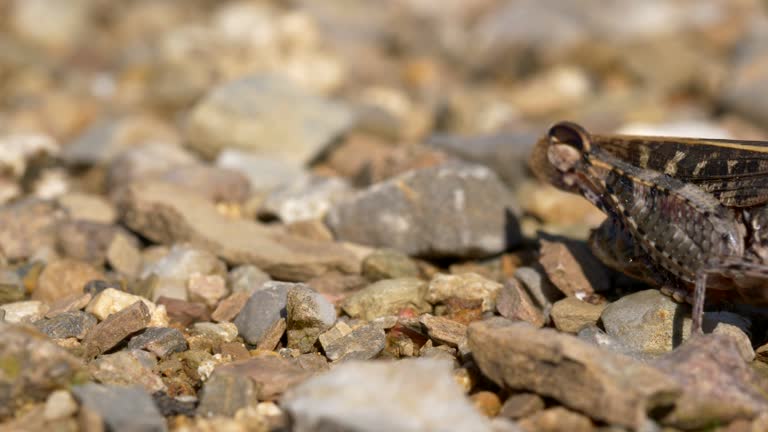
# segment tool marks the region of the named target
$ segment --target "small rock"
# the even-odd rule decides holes
[[[594,432],[596,429],[591,420],[583,415],[567,409],[563,407],[555,407],[535,412],[529,416],[521,419],[518,424],[524,432],[557,432],[562,431],[585,432]]]
[[[466,341],[466,331],[467,327],[463,324],[441,317],[437,317],[429,314],[425,314],[419,317],[419,321],[427,330],[428,335],[435,343],[444,344],[454,347],[457,347]]]
[[[144,302],[138,301],[132,305],[112,314],[93,328],[87,335],[83,343],[85,351],[85,357],[90,358],[105,352],[114,347],[130,335],[147,327],[150,321],[150,313],[148,308]]]
[[[471,395],[470,400],[476,409],[485,416],[490,418],[498,416],[501,406],[501,402],[499,398],[496,394],[489,391],[481,391]]]
[[[50,421],[67,418],[73,415],[77,412],[78,406],[70,392],[66,390],[55,390],[49,394],[46,400],[43,415],[46,421]]]
[[[544,409],[545,407],[545,403],[541,396],[534,393],[519,393],[508,397],[504,402],[498,415],[515,420],[525,417],[528,417],[535,413]]]
[[[216,308],[211,314],[211,319],[217,322],[228,321],[232,321],[243,308],[251,294],[250,292],[243,291],[239,291],[232,294],[219,302]]]
[[[542,310],[546,319],[549,320],[550,311],[553,303],[564,296],[547,278],[542,271],[532,267],[521,267],[514,271],[514,277],[521,282],[526,290],[537,304],[541,305]]]
[[[73,387],[72,391],[75,397],[80,403],[82,409],[86,409],[94,412],[102,418],[104,423],[109,430],[127,430],[153,432],[166,432],[167,428],[165,420],[160,414],[151,397],[139,388],[88,383],[83,385]]]
[[[194,324],[190,331],[191,335],[203,335],[214,338],[226,343],[234,341],[238,334],[238,328],[232,323],[224,322],[220,323],[204,322],[199,322]]]
[[[408,431],[440,430],[490,431],[489,422],[472,407],[452,377],[450,363],[431,359],[411,359],[393,362],[375,362],[371,363],[353,362],[341,365],[300,385],[284,396],[282,404],[293,419],[293,430],[300,432],[314,431],[323,428],[352,431],[377,430]],[[419,398],[413,398],[412,394],[420,394]]]
[[[338,338],[323,346],[327,359],[334,361],[359,360],[368,360],[375,357],[385,348],[386,342],[386,336],[384,330],[374,325],[368,324],[357,328],[347,335]]]
[[[337,321],[332,328],[331,328],[318,336],[319,341],[325,350],[332,343],[337,340],[347,335],[353,331],[353,330],[346,322],[342,321]]]
[[[138,247],[134,239],[118,232],[112,239],[107,248],[105,257],[111,268],[120,273],[129,276],[135,276],[139,273],[142,262],[141,252]]]
[[[706,427],[715,424],[725,424],[738,419],[751,419],[768,410],[768,380],[744,361],[734,340],[724,335],[706,335],[694,337],[678,348],[654,361],[653,365],[673,378],[683,390],[683,394],[677,401],[673,410],[662,419],[663,424],[686,430]]]
[[[259,344],[266,333],[274,324],[282,318],[286,318],[287,293],[294,284],[282,282],[277,282],[271,281],[264,284],[262,289],[255,291],[250,297],[234,321],[238,329],[240,334],[247,343],[254,345]]]
[[[170,321],[177,324],[183,328],[187,327],[194,322],[205,321],[209,321],[211,317],[207,307],[200,303],[196,303],[165,297],[159,297],[156,303],[165,307]]]
[[[127,239],[132,238],[128,232],[116,225],[85,221],[64,221],[59,226],[57,247],[61,254],[71,259],[81,261],[99,267],[104,265],[108,250],[116,236],[120,235]],[[132,239],[133,243],[138,244],[137,239]]]
[[[86,283],[92,280],[104,279],[104,275],[89,264],[79,261],[67,259],[60,259],[47,264],[40,275],[36,289],[32,293],[32,299],[39,300],[51,304],[57,300],[66,297],[83,294]]]
[[[227,274],[227,285],[231,292],[246,292],[250,295],[254,290],[258,289],[266,282],[271,280],[270,276],[257,267],[252,265],[242,265],[234,268]]]
[[[312,241],[279,233],[275,230],[249,220],[230,218],[223,215],[208,201],[167,184],[155,182],[133,184],[126,192],[120,206],[123,223],[155,242],[166,244],[188,241],[198,244],[204,244],[208,250],[232,264],[254,264],[276,278],[287,280],[305,280],[331,270],[336,270],[346,273],[359,273],[360,260],[341,245],[329,242]]]
[[[111,224],[115,223],[117,219],[117,215],[116,211],[109,201],[99,195],[73,192],[69,192],[56,198],[59,204],[68,213],[70,220],[75,220],[93,222],[103,224]]]
[[[0,246],[6,259],[10,261],[25,260],[45,250],[53,250],[56,242],[56,231],[59,223],[66,218],[65,212],[52,202],[35,199],[25,199],[0,207]]]
[[[610,288],[610,279],[605,268],[591,253],[586,244],[572,241],[552,241],[545,239],[540,239],[541,245],[539,262],[550,280],[557,288],[567,296],[587,296],[596,292],[605,291]]]
[[[482,299],[483,303],[482,307],[484,312],[496,310],[496,299],[503,286],[499,283],[485,278],[475,273],[463,273],[465,274],[452,275],[439,274],[433,277],[429,284],[427,299],[430,303],[437,303],[444,302],[453,297],[464,299]]]
[[[426,302],[427,284],[423,281],[414,278],[385,279],[374,283],[351,295],[343,302],[342,307],[347,314],[354,318],[359,318],[369,321],[379,317],[398,314],[409,309],[417,314],[431,311],[431,306]]]
[[[189,277],[187,289],[191,301],[196,301],[201,302],[211,307],[216,306],[221,299],[228,294],[224,277],[217,275],[210,275],[194,274]]]
[[[305,92],[286,79],[275,76],[263,75],[248,77],[226,83],[215,88],[194,107],[190,115],[187,129],[188,145],[207,158],[213,158],[224,148],[242,149],[274,157],[301,165],[305,164],[316,156],[339,134],[345,131],[352,123],[351,113],[343,106]]]
[[[83,364],[65,350],[59,347],[45,336],[29,327],[0,322],[0,355],[3,371],[0,375],[0,420],[16,414],[17,410],[27,404],[41,402],[54,390],[66,388],[87,376]]]
[[[20,276],[14,271],[6,269],[0,269],[0,304],[15,302],[23,300],[26,296],[27,292],[22,280]]]
[[[475,257],[495,254],[520,244],[521,236],[515,215],[519,213],[519,208],[512,195],[491,170],[481,166],[445,165],[436,167],[412,171],[373,186],[334,207],[326,219],[338,239],[383,248],[393,248],[410,255],[430,257]]]
[[[216,160],[216,166],[231,169],[240,172],[248,178],[252,190],[256,193],[266,193],[299,177],[305,175],[303,168],[294,162],[281,159],[280,156],[263,155],[255,152],[248,152],[230,148],[223,150]]]
[[[136,350],[125,350],[110,354],[102,355],[90,362],[88,366],[91,377],[95,380],[103,384],[128,386],[133,385],[141,386],[148,394],[166,390],[166,386],[161,378],[153,372],[153,368],[157,363],[152,355],[144,351]]]
[[[287,347],[298,349],[303,353],[311,352],[318,337],[321,333],[333,326],[336,320],[336,312],[334,306],[323,297],[304,284],[296,284],[290,288],[287,294],[287,302],[286,306],[287,316]]]
[[[304,370],[289,360],[273,355],[260,355],[247,360],[238,361],[225,364],[216,368],[215,374],[230,374],[242,379],[249,379],[253,381],[256,387],[256,397],[260,400],[272,400],[281,395],[287,390],[309,378],[313,374]]]
[[[227,373],[217,373],[216,370],[206,382],[205,382],[201,391],[200,402],[197,408],[197,414],[205,417],[218,416],[234,416],[237,411],[251,405],[255,405],[258,401],[256,395],[257,393],[254,382],[237,374]]]
[[[263,218],[276,218],[286,224],[323,218],[331,207],[352,195],[353,189],[344,179],[336,177],[325,177],[306,175],[297,178],[288,184],[282,185],[271,192],[264,201],[259,211],[259,215]]]
[[[601,304],[595,305],[581,300],[576,297],[567,297],[563,299],[555,302],[551,311],[551,316],[554,323],[558,330],[569,333],[578,333],[584,326],[596,324],[600,319],[602,312],[606,308],[606,304]]]
[[[127,349],[142,349],[150,352],[161,359],[165,358],[174,353],[184,351],[188,348],[187,343],[182,334],[179,330],[173,328],[163,327],[148,327],[145,331],[138,335],[131,338],[127,345]]]
[[[37,321],[33,324],[43,333],[53,339],[76,338],[82,340],[89,331],[97,324],[97,320],[92,314],[81,311],[67,312],[59,314],[54,317]]]
[[[632,428],[639,428],[650,411],[656,408],[671,406],[680,392],[678,384],[661,372],[652,367],[628,357],[602,350],[569,335],[563,334],[551,329],[537,329],[526,323],[513,323],[500,318],[493,318],[489,320],[472,323],[468,329],[468,341],[474,358],[483,374],[502,387],[529,390],[541,395],[553,398],[596,419]]]
[[[238,171],[204,164],[191,164],[174,167],[157,176],[161,180],[188,190],[203,197],[212,202],[238,203],[243,202],[250,196],[250,183],[246,176]]]
[[[367,256],[362,263],[362,275],[372,281],[376,281],[384,279],[409,278],[418,278],[420,275],[420,270],[416,263],[406,255],[394,250],[388,249],[379,249]]]
[[[500,315],[513,321],[525,321],[537,327],[542,327],[546,322],[545,316],[532,300],[527,292],[515,278],[508,278],[500,291],[496,300],[496,308]]]
[[[154,326],[163,326],[168,324],[168,319],[167,312],[163,306],[159,306],[143,297],[131,294],[112,288],[107,288],[96,295],[86,308],[86,311],[92,314],[102,321],[111,315],[127,308],[133,305],[138,301],[142,302],[147,308],[150,314],[151,318],[149,325]]]
[[[276,349],[286,330],[287,326],[285,318],[281,318],[273,324],[269,329],[267,329],[257,347],[258,350],[272,351]]]
[[[87,292],[89,286],[86,286],[86,292],[85,294],[62,298],[53,303],[47,313],[45,314],[46,318],[52,318],[62,313],[75,312],[82,310],[89,304],[93,296]]]
[[[162,258],[142,269],[141,276],[145,278],[155,275],[158,279],[157,285],[152,296],[156,299],[162,296],[184,300],[188,300],[188,284],[193,275],[217,275],[222,276],[226,274],[226,265],[209,251],[187,244],[175,244]]]
[[[39,320],[44,317],[49,308],[47,305],[39,301],[32,300],[30,301],[22,301],[0,305],[0,310],[3,310],[4,314],[4,320],[9,323],[26,323],[30,324]]]
[[[136,181],[142,181],[155,178],[173,168],[198,163],[196,158],[182,147],[161,142],[146,142],[134,146],[122,152],[109,163],[107,175],[107,185],[110,190],[117,190]]]

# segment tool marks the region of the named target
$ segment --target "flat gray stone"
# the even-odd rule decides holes
[[[67,312],[59,314],[49,319],[38,320],[34,324],[39,330],[48,336],[53,339],[76,338],[83,339],[87,333],[91,329],[98,323],[96,317],[89,313],[82,311],[76,311],[72,312]]]
[[[164,358],[176,352],[185,351],[188,347],[187,343],[182,333],[178,329],[167,327],[150,327],[140,334],[130,339],[127,345],[127,349],[142,349],[151,352],[159,358]]]
[[[467,258],[491,255],[519,245],[522,240],[517,219],[520,209],[513,195],[491,170],[483,166],[455,164],[445,164],[440,166],[411,171],[372,186],[334,207],[328,215],[326,221],[338,239],[383,248],[393,248],[409,255],[429,257],[458,257]]]
[[[269,329],[279,320],[287,317],[287,292],[296,284],[281,282],[269,281],[264,284],[262,288],[254,292],[250,297],[233,322],[237,327],[239,333],[248,344],[258,345]]]
[[[132,432],[163,432],[167,431],[166,423],[150,396],[140,388],[88,383],[83,385],[73,387],[72,392],[83,408],[91,410],[100,416],[109,430]]]

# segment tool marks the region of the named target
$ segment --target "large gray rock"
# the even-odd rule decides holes
[[[132,229],[157,242],[165,244],[188,242],[208,250],[232,264],[254,264],[274,277],[283,280],[305,280],[332,270],[355,274],[360,269],[360,259],[343,247],[334,243],[309,240],[292,236],[245,219],[228,218],[217,211],[213,203],[165,183],[151,182],[132,185],[121,200],[120,209],[123,222]]]
[[[333,208],[325,219],[338,239],[384,248],[393,248],[408,254],[429,257],[474,257],[495,254],[520,244],[521,236],[516,216],[519,212],[518,205],[511,193],[491,170],[482,166],[447,164],[441,166],[412,171],[372,186]]]
[[[671,407],[680,393],[679,385],[668,376],[652,367],[628,357],[602,350],[572,336],[559,333],[552,329],[537,329],[526,323],[515,323],[499,318],[473,323],[468,327],[468,342],[474,358],[483,374],[501,386],[518,390],[525,390],[556,399],[564,405],[609,423],[637,429],[643,424],[648,414],[654,409]]]
[[[367,431],[365,432],[443,430],[480,431],[491,431],[489,421],[473,408],[451,375],[451,363],[432,359],[411,359],[394,362],[377,362],[373,363],[351,362],[338,366],[328,373],[312,378],[287,393],[282,400],[282,405],[292,417],[293,431],[302,432],[322,430]]]
[[[321,152],[333,139],[351,126],[352,118],[350,111],[342,105],[304,91],[287,79],[275,76],[263,75],[248,77],[223,84],[215,88],[198,103],[191,112],[187,128],[188,145],[207,158],[214,158],[224,147],[246,150],[301,164],[307,163]]]

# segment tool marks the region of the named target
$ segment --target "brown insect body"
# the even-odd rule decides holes
[[[594,232],[590,242],[599,258],[609,266],[662,286],[693,291],[694,329],[700,329],[705,289],[736,292],[742,300],[752,303],[768,303],[767,233],[760,230],[768,221],[768,207],[753,204],[768,202],[768,175],[743,178],[732,174],[748,165],[714,159],[710,153],[692,154],[703,149],[725,149],[743,161],[750,160],[760,167],[765,157],[768,170],[768,144],[732,141],[612,136],[592,136],[578,125],[565,122],[553,126],[534,151],[531,162],[536,172],[558,187],[584,196],[609,216],[603,226]],[[681,170],[677,164],[686,159],[690,162]],[[662,154],[673,155],[671,159],[664,161]],[[664,167],[664,171],[650,169]],[[657,152],[648,153],[652,147]]]

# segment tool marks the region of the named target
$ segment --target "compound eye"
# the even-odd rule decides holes
[[[581,127],[573,123],[567,122],[561,122],[551,127],[548,133],[549,143],[547,154],[549,162],[558,170],[562,172],[571,171],[581,159],[583,154],[589,151],[590,147],[590,142],[588,133]]]

